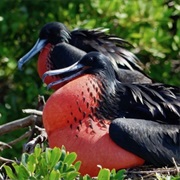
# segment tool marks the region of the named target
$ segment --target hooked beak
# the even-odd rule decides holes
[[[47,86],[48,89],[55,85],[60,84],[58,85],[63,84],[66,82],[68,82],[73,79],[82,75],[85,69],[87,69],[87,67],[83,65],[78,61],[78,62],[77,62],[72,65],[68,67],[56,70],[52,70],[48,71],[47,72],[43,74],[42,79],[44,83],[45,78],[48,76],[62,75],[64,77],[59,80],[52,82]]]
[[[19,59],[18,64],[18,69],[21,70],[22,70],[23,63],[24,64],[27,62],[37,53],[47,44],[47,40],[45,39],[38,39],[36,43],[28,53],[23,56],[23,57]]]

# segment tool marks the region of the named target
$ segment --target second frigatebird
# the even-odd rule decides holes
[[[124,40],[116,36],[106,34],[104,29],[100,28],[98,29],[86,30],[78,29],[70,32],[62,23],[56,22],[52,22],[47,24],[40,30],[39,38],[33,48],[24,56],[19,60],[18,65],[19,69],[21,69],[24,63],[25,63],[37,53],[42,50],[39,56],[38,61],[38,71],[40,78],[46,71],[50,70],[63,68],[68,66],[79,60],[86,53],[93,51],[97,51],[102,53],[107,56],[112,63],[114,69],[117,73],[117,78],[122,82],[130,82],[147,83],[151,83],[152,81],[148,76],[144,74],[139,64],[138,60],[134,54],[127,50],[127,48],[130,44]],[[49,78],[45,80],[47,84],[55,79]]]
[[[173,157],[179,165],[180,161],[180,116],[179,112],[180,106],[180,90],[178,87],[160,84],[140,84],[122,83],[116,79],[116,73],[113,69],[112,65],[106,56],[97,52],[92,52],[85,55],[81,60],[70,66],[63,69],[46,72],[43,76],[43,80],[48,76],[63,75],[63,78],[48,85],[63,84],[61,88],[51,95],[47,102],[43,111],[43,122],[48,135],[50,147],[65,145],[68,151],[74,151],[78,154],[78,159],[82,161],[82,165],[80,172],[83,174],[97,175],[98,170],[97,165],[101,165],[102,167],[120,169],[141,165],[146,162],[159,166],[173,166]]]

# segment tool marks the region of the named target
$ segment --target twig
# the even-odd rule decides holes
[[[174,158],[172,158],[174,164],[177,172],[178,174],[180,172],[180,168],[178,167],[176,162]]]
[[[35,115],[31,115],[29,116],[28,116],[24,118],[16,120],[12,122],[10,122],[0,126],[0,136],[13,131],[21,128],[27,127],[31,125],[36,122],[37,116]]]
[[[16,162],[13,160],[1,157],[0,158],[0,162],[11,163]]]
[[[39,131],[41,133],[38,135],[30,141],[24,145],[23,151],[28,153],[32,153],[37,143],[41,144],[47,140],[47,134],[44,128],[41,128],[37,126],[35,126],[35,129]]]
[[[0,151],[4,151],[2,150],[9,148],[13,148],[10,146],[12,146],[17,143],[26,138],[31,134],[31,131],[29,131],[27,132],[21,136],[14,140],[8,143],[5,144],[7,145],[3,145],[0,147]]]
[[[27,131],[29,132],[26,132],[21,136],[14,140],[8,143],[8,144],[12,146],[13,145],[17,143],[18,142],[19,142],[24,139],[28,137],[29,137],[29,136],[31,133],[31,131]]]
[[[10,145],[4,142],[0,142],[0,151],[2,146],[6,146],[8,148],[12,148]]]
[[[174,168],[169,168],[167,169],[158,169],[154,170],[140,171],[130,171],[127,173],[136,174],[143,174],[156,173],[163,173],[174,172],[178,171]]]
[[[32,114],[42,116],[43,112],[38,110],[32,109],[23,109],[23,111],[22,109],[23,113]]]

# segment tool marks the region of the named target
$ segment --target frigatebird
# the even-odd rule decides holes
[[[18,61],[18,66],[20,70],[25,63],[38,52],[42,51],[38,59],[38,71],[40,78],[48,70],[58,69],[66,67],[72,64],[77,61],[87,53],[93,51],[97,51],[102,53],[107,56],[112,63],[118,79],[122,82],[152,83],[152,81],[143,71],[137,58],[134,54],[127,50],[127,47],[130,46],[130,43],[116,36],[106,34],[104,29],[100,28],[89,30],[77,29],[70,32],[62,23],[56,22],[50,22],[43,26],[39,34],[39,38],[32,49]],[[50,78],[46,80],[47,85],[53,80]]]
[[[51,95],[47,102],[43,111],[43,123],[48,135],[50,147],[65,145],[68,151],[73,151],[77,153],[78,159],[82,161],[82,165],[80,172],[83,174],[97,175],[98,170],[97,165],[112,169],[128,168],[141,165],[145,162],[160,167],[173,165],[173,157],[179,165],[180,161],[180,115],[179,111],[180,107],[180,89],[179,87],[156,83],[149,84],[123,83],[116,79],[116,71],[114,71],[112,64],[106,56],[98,52],[92,52],[85,54],[79,61],[68,67],[61,69],[48,71],[43,75],[43,79],[52,76],[61,75],[63,78],[49,84],[50,87],[57,84],[62,84],[61,88]]]

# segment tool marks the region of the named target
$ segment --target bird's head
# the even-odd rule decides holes
[[[68,42],[68,39],[70,39],[70,33],[66,27],[61,23],[57,22],[50,22],[43,26],[39,34],[39,37],[37,41],[30,51],[23,56],[23,57],[19,59],[18,64],[18,68],[21,69],[22,69],[22,66],[27,62],[36,54],[39,52],[49,43],[53,45],[55,45],[62,42]]]
[[[61,42],[68,42],[68,39],[70,39],[70,33],[68,29],[63,24],[59,22],[52,22],[45,24],[42,28],[39,34],[39,39],[42,40],[47,40],[45,41],[54,45]]]
[[[112,66],[112,64],[106,56],[98,52],[90,52],[83,56],[79,61],[68,67],[61,69],[48,71],[43,75],[42,79],[45,80],[46,77],[49,76],[54,76],[59,75],[63,76],[63,78],[57,81],[55,81],[49,84],[48,87],[49,88],[55,85],[63,83],[68,82],[78,77],[88,74],[94,75],[103,80],[101,81],[106,81],[107,77],[109,82],[115,81],[113,80],[117,78],[116,77],[115,72]]]

